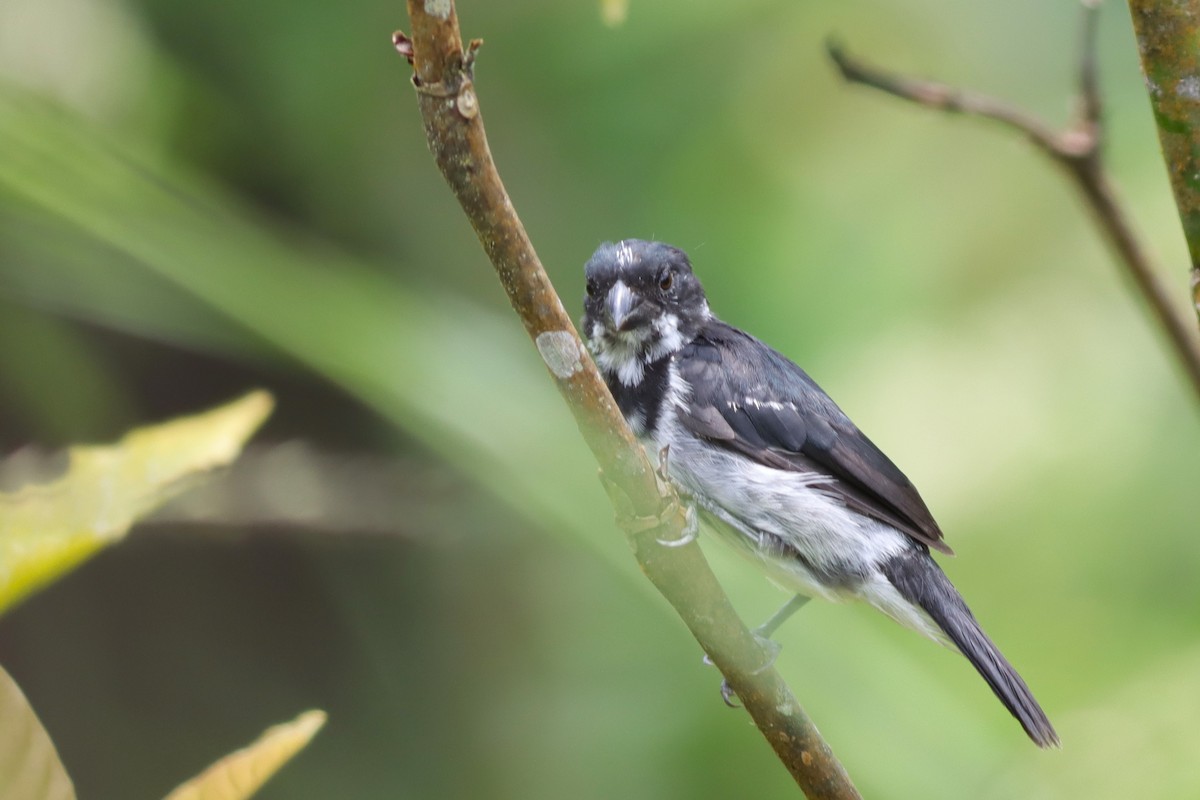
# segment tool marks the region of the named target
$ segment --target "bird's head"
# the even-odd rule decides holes
[[[688,257],[682,250],[660,242],[629,239],[614,243],[603,243],[585,265],[587,292],[583,325],[588,344],[600,368],[607,373],[616,374],[624,385],[639,383],[646,365],[677,351],[690,342],[710,315],[703,288],[693,273]]]

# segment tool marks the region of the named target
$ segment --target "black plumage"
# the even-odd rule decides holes
[[[691,398],[680,419],[693,433],[777,469],[826,473],[832,480],[827,484],[848,506],[891,525],[928,546],[952,555],[936,522],[914,486],[886,455],[879,450],[801,368],[753,337],[714,318],[707,322],[675,358],[681,375],[691,388]]]
[[[926,610],[951,641],[977,670],[995,694],[1019,722],[1031,739],[1041,747],[1056,746],[1059,742],[1056,732],[1024,681],[982,629],[967,605],[937,564],[931,558],[912,553],[883,562],[880,567],[894,586],[910,601]]]

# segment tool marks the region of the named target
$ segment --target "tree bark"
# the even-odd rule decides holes
[[[1129,0],[1140,58],[1165,160],[1191,259],[1191,287],[1193,307],[1200,317],[1200,4],[1193,0]]]

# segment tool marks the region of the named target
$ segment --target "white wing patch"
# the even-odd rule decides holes
[[[746,406],[758,409],[766,408],[777,411],[781,411],[787,409],[796,410],[795,404],[790,402],[784,403],[776,401],[762,401],[755,398],[748,398],[743,402]],[[731,402],[730,405],[736,408],[736,404]]]

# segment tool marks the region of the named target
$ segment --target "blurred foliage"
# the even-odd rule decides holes
[[[340,536],[273,528],[164,523],[155,536],[133,536],[0,620],[0,659],[31,696],[83,798],[161,797],[206,754],[228,753],[258,722],[317,705],[330,711],[329,730],[261,798],[794,796],[794,788],[753,729],[718,701],[716,676],[633,567],[578,435],[427,154],[404,63],[388,42],[404,8],[389,2],[189,4],[171,0],[5,0],[0,26],[0,449],[112,438],[143,420],[199,408],[252,386],[268,386],[280,403],[263,438],[413,464],[448,478],[437,503],[419,496],[389,536]],[[595,3],[461,3],[464,34],[486,38],[476,77],[493,151],[520,213],[568,305],[579,306],[582,264],[600,239],[657,236],[689,251],[716,310],[801,362],[921,488],[960,557],[944,564],[989,631],[1029,681],[1065,739],[1062,753],[1036,753],[964,661],[861,609],[812,604],[781,632],[780,667],[868,797],[1062,796],[1084,775],[1092,798],[1124,796],[1136,776],[1141,798],[1195,795],[1196,730],[1180,722],[1200,623],[1194,587],[1198,422],[1186,388],[1063,180],[1017,142],[984,125],[943,118],[838,84],[820,46],[834,32],[865,58],[1010,97],[1049,119],[1061,118],[1072,82],[1078,15],[1073,3],[827,2],[632,2],[623,25],[606,27]],[[1110,161],[1138,221],[1166,265],[1186,263],[1127,20],[1115,7],[1100,22]],[[782,599],[750,568],[714,548],[715,564],[752,624]],[[1114,748],[1133,739],[1157,756],[1152,774]]]
[[[184,783],[167,796],[166,800],[242,800],[255,794],[262,784],[301,749],[306,746],[325,723],[326,715],[317,709],[302,713],[293,721],[274,726],[266,731],[252,744],[221,759],[195,778]]]
[[[4,669],[0,668],[0,731],[0,795],[11,800],[74,800],[76,796],[71,781],[64,769],[52,742],[20,689]]]
[[[0,492],[0,611],[54,580],[103,547],[121,539],[138,519],[194,484],[204,473],[229,464],[240,452],[246,440],[268,416],[274,402],[268,393],[257,391],[223,407],[200,414],[134,430],[112,446],[74,446],[68,451],[65,474],[53,480],[24,467],[49,464],[23,456],[0,463],[3,483],[20,485],[15,492]],[[0,667],[0,795],[11,800],[71,800],[76,795],[50,739],[14,680]],[[315,735],[326,719],[323,712],[310,710],[292,722],[272,728],[251,746],[227,756],[168,795],[170,800],[242,800],[249,797]]]
[[[121,539],[135,522],[189,486],[203,473],[229,464],[240,452],[247,438],[260,426],[270,412],[273,401],[265,392],[255,392],[229,405],[202,414],[132,431],[112,446],[77,446],[69,449],[66,473],[54,480],[27,484],[12,492],[0,492],[0,612],[95,553],[100,548]],[[0,462],[0,474],[10,483],[23,482],[18,464]]]
[[[48,735],[20,689],[4,669],[0,667],[0,795],[8,800],[74,800],[77,795]],[[303,713],[293,721],[270,728],[250,746],[224,757],[200,775],[180,786],[168,796],[167,800],[247,800],[293,756],[308,743],[325,722],[325,714],[316,710]]]
[[[602,0],[600,5],[602,17],[606,23],[611,26],[616,26],[622,24],[627,18],[629,5],[628,0]]]

